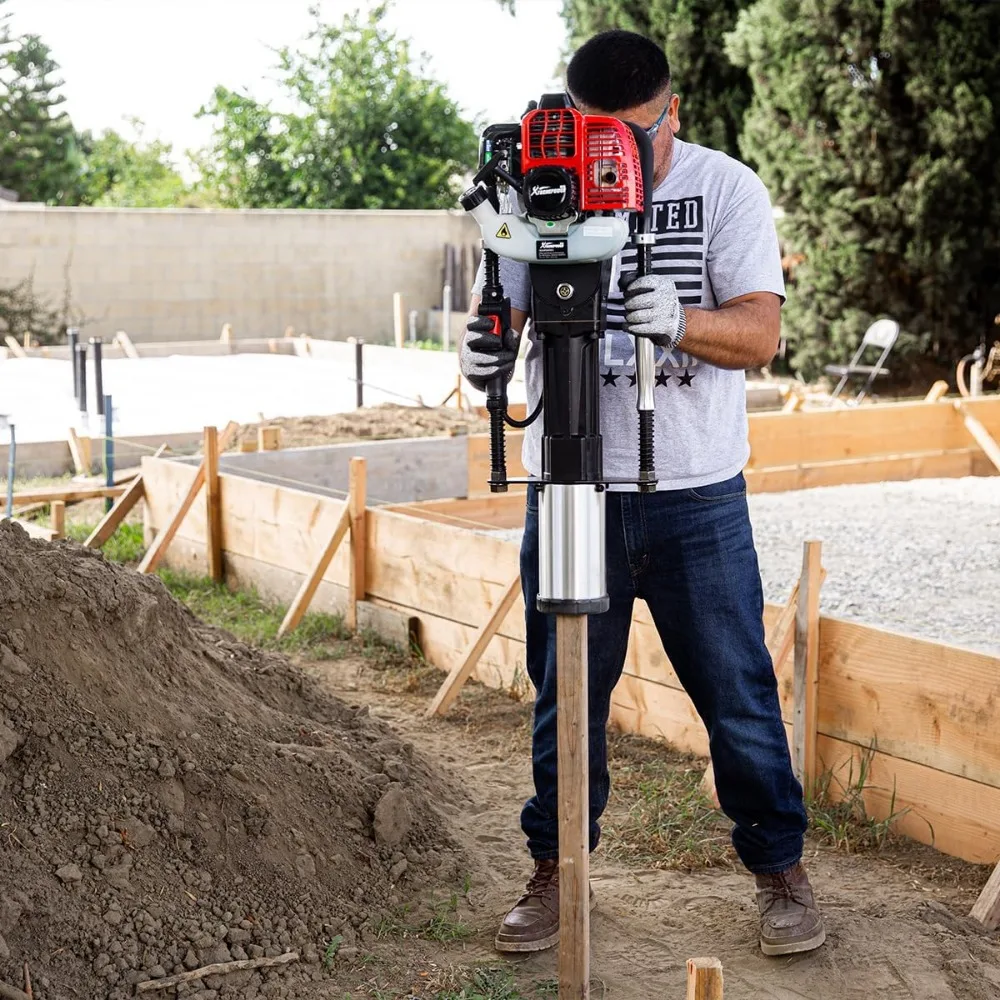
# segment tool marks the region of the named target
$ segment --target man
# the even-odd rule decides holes
[[[567,69],[567,90],[580,112],[612,115],[647,128],[655,151],[653,275],[635,279],[635,250],[623,250],[612,277],[601,365],[601,424],[606,476],[636,478],[638,469],[633,335],[648,336],[659,346],[655,395],[657,492],[615,487],[607,495],[607,575],[610,609],[589,619],[590,847],[596,849],[609,792],[606,734],[611,694],[622,672],[635,598],[646,600],[666,653],[707,728],[720,805],[734,824],[732,841],[740,859],[755,878],[762,951],[779,956],[820,947],[826,934],[801,859],[807,822],[801,787],[793,774],[772,663],[764,642],[763,597],[742,472],[749,457],[744,371],[768,363],[777,350],[784,285],[770,202],[764,185],[749,168],[726,155],[679,140],[678,97],[672,93],[667,59],[661,48],[638,34],[610,30],[591,39],[574,56]],[[544,950],[559,941],[555,619],[536,610],[538,579],[537,490],[528,492],[521,560],[529,675],[537,691],[533,731],[534,793],[520,817],[535,868],[526,891],[503,920],[495,944],[504,953]],[[501,276],[512,306],[512,329],[497,338],[471,318],[461,348],[461,369],[472,384],[482,388],[495,376],[510,377],[531,303],[527,266],[503,259]],[[540,349],[530,336],[525,362],[529,412],[541,391]],[[540,475],[540,420],[526,432],[523,461],[531,476]],[[623,297],[617,277],[634,274]]]

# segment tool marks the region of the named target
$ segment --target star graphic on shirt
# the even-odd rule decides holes
[[[667,386],[672,376],[666,374],[662,368],[657,372],[655,383],[658,386]]]
[[[605,385],[609,385],[615,387],[617,380],[620,376],[612,373],[609,369],[609,371],[602,373],[603,383]]]
[[[678,376],[679,383],[683,386],[691,386],[693,381],[694,375],[690,373],[686,368],[684,376]]]
[[[630,374],[628,377],[630,386],[635,386],[637,382],[637,376],[634,374]]]

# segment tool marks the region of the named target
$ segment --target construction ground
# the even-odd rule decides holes
[[[492,950],[493,933],[530,873],[517,818],[530,789],[530,688],[524,675],[523,608],[515,579],[523,497],[485,492],[488,446],[480,413],[451,399],[447,407],[382,404],[355,412],[215,418],[219,431],[185,428],[169,450],[123,436],[114,486],[99,471],[102,441],[35,441],[26,458],[44,464],[15,481],[16,520],[0,522],[0,993],[14,1000],[215,998],[510,1000],[557,995],[555,951],[510,960]],[[984,1000],[1000,995],[1000,781],[1000,477],[986,440],[1000,437],[1000,397],[753,414],[748,489],[767,602],[765,621],[796,761],[811,790],[807,863],[828,924],[828,942],[813,954],[773,960],[759,954],[752,883],[729,846],[729,824],[713,803],[705,733],[661,652],[645,608],[637,606],[626,671],[612,707],[612,794],[602,845],[592,860],[592,997],[683,997],[687,959],[710,954],[723,962],[726,1000]]]

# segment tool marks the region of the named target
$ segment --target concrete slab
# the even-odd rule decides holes
[[[350,443],[266,452],[226,455],[220,460],[220,471],[234,473],[263,481],[342,498],[348,490],[349,464],[352,456],[366,459],[368,501],[371,505],[449,498],[466,495],[468,479],[468,444],[465,436],[455,436]]]

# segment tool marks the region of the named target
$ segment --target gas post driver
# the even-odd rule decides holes
[[[521,422],[507,416],[506,381],[500,378],[486,388],[491,427],[491,492],[505,492],[509,482],[534,481],[539,489],[539,611],[556,615],[560,878],[559,1000],[584,1000],[589,996],[587,615],[608,610],[605,549],[605,490],[613,481],[604,476],[599,401],[599,361],[613,258],[634,238],[637,248],[637,276],[650,271],[653,151],[645,131],[615,118],[580,114],[564,94],[549,94],[530,107],[519,124],[491,125],[482,136],[479,171],[461,203],[481,226],[484,251],[484,280],[478,317],[492,319],[493,332],[500,337],[510,324],[510,304],[500,284],[500,255],[529,265],[532,327],[541,347],[542,393],[536,409]],[[638,480],[640,491],[655,490],[653,427],[654,344],[648,338],[635,337],[638,424]],[[543,421],[541,475],[535,480],[509,480],[506,473],[504,425],[527,426],[541,415]]]
[[[461,204],[479,223],[483,236],[485,278],[478,316],[492,318],[497,336],[510,324],[510,304],[500,284],[499,256],[528,263],[532,290],[531,323],[542,349],[543,387],[540,403],[524,422],[507,417],[506,385],[499,379],[487,389],[487,405],[491,422],[491,492],[504,492],[511,481],[506,474],[504,424],[526,426],[541,414],[543,421],[542,465],[539,486],[540,584],[538,606],[544,613],[583,614],[607,611],[604,548],[604,489],[612,482],[603,475],[599,403],[599,362],[612,260],[633,237],[637,245],[637,276],[649,273],[654,236],[651,232],[653,153],[649,138],[642,129],[611,117],[580,114],[563,94],[549,94],[523,116],[521,123],[489,126],[482,135],[479,171]],[[654,345],[648,338],[635,337],[638,426],[638,489],[655,490],[653,442]]]

